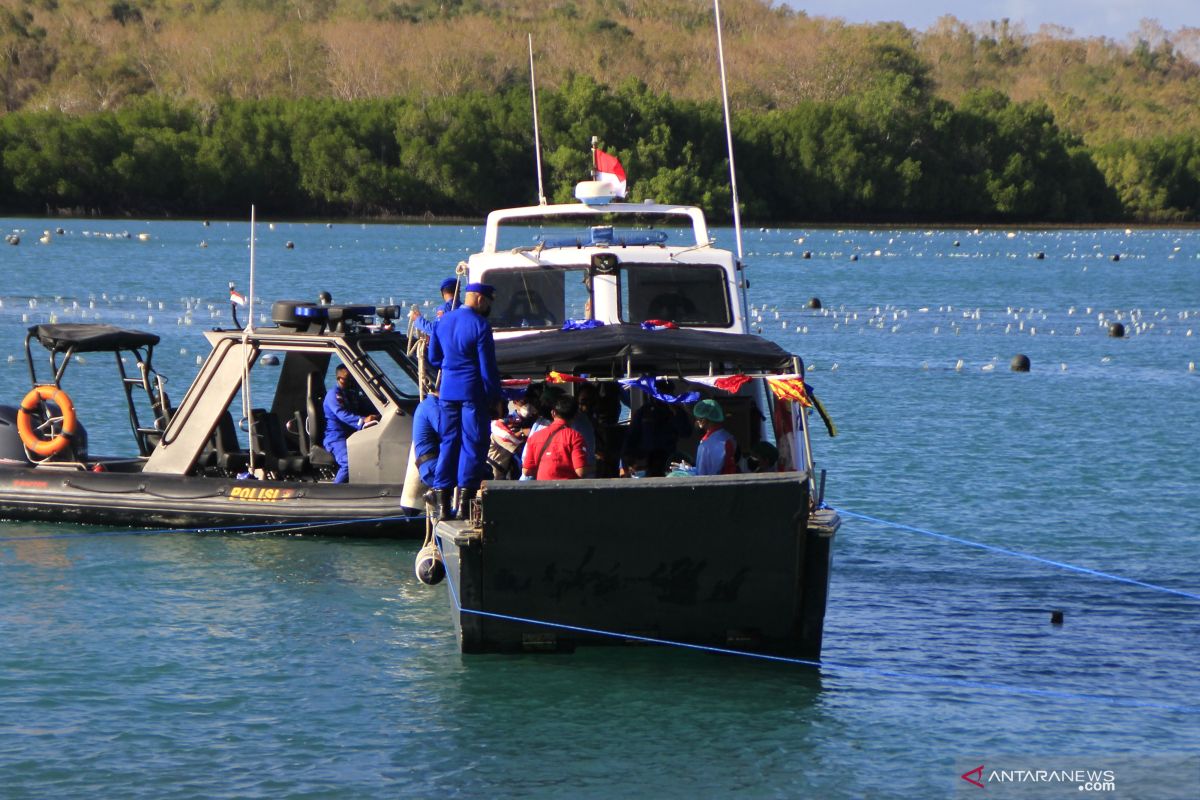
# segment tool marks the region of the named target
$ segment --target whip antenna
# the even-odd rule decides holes
[[[547,201],[544,192],[540,146],[540,142],[536,88],[532,42],[532,35],[528,33],[528,41],[532,103],[533,125],[535,144],[535,156],[538,185],[538,197],[539,205],[546,205]]]
[[[250,211],[250,281],[248,301],[248,309],[247,313],[248,317],[246,329],[252,332],[253,328],[254,305],[255,295],[255,250],[256,208],[252,205]]]
[[[241,387],[243,406],[243,418],[249,438],[249,461],[246,474],[253,477],[255,473],[255,464],[256,436],[249,374],[250,366],[249,362],[250,336],[253,330],[253,325],[255,290],[255,247],[256,207],[252,204],[250,211],[250,286],[247,301],[247,323],[243,331],[242,340],[243,355],[242,368],[242,383]]]
[[[730,171],[733,217],[738,259],[740,263],[743,257],[742,235],[739,204],[736,179],[731,122],[723,47],[721,17],[720,13],[719,0],[714,0],[714,13],[716,30],[722,94]]]

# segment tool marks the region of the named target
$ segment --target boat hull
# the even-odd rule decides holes
[[[467,653],[573,649],[576,645],[664,642],[814,660],[819,659],[835,526],[808,526],[808,483],[803,473],[692,478],[490,483],[481,494],[476,522],[440,522],[436,529],[450,584],[451,605],[461,650]]]
[[[137,473],[99,472],[0,465],[0,518],[150,528],[281,530],[326,535],[415,538],[424,534],[424,518],[407,517],[401,502],[401,485],[332,484],[309,482],[253,481],[208,477],[186,477]]]

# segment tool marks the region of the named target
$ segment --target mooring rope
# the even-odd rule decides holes
[[[975,541],[909,525],[890,521],[840,508],[835,508],[838,514],[902,530],[918,533],[959,544],[1039,563],[1103,579],[1115,581],[1200,601],[1200,594],[1150,583],[1139,580],[1046,558],[1023,552]]]
[[[724,655],[739,656],[759,660],[818,668],[837,672],[862,674],[1026,696],[1041,697],[1074,701],[1103,703],[1125,707],[1143,708],[1193,714],[1200,713],[1200,706],[1165,703],[1157,701],[1117,696],[1089,694],[964,679],[826,661],[818,661],[746,651],[618,632],[468,608],[461,605],[450,570],[446,569],[446,580],[454,607],[459,613],[592,635]],[[440,552],[442,543],[439,536],[436,543]]]
[[[101,537],[143,536],[208,533],[284,533],[299,530],[309,530],[353,524],[415,521],[424,519],[423,515],[408,516],[404,515],[370,518],[355,518],[292,523],[264,523],[249,525],[214,527],[148,529],[116,529],[104,531],[83,531],[67,533],[41,534],[26,536],[8,536],[0,537],[0,544],[33,541]]]

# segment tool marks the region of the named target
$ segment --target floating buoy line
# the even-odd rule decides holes
[[[1061,337],[1110,340],[1111,353],[1119,353],[1125,342],[1142,337],[1170,337],[1174,339],[1196,339],[1200,333],[1200,308],[1108,308],[1074,305],[1056,309],[1010,305],[992,307],[943,305],[900,306],[892,303],[861,306],[831,305],[815,297],[784,303],[757,303],[749,307],[748,324],[760,333],[773,329],[778,336],[885,335],[952,337],[1012,341],[1010,353],[972,364],[962,359],[946,360],[940,367],[958,370],[1029,372],[1041,367],[1022,352],[1024,338]],[[0,295],[0,322],[10,317],[24,325],[69,322],[103,322],[124,326],[226,326],[230,321],[226,298],[189,296],[161,299],[144,295],[100,292],[78,297],[62,295]],[[407,299],[392,296],[376,298],[379,305],[409,305]],[[1195,357],[1180,362],[1175,368],[1195,374]],[[1068,370],[1060,355],[1052,363],[1055,372]],[[256,324],[271,324],[265,310],[258,312]],[[1113,354],[1098,358],[1101,365],[1114,364]],[[811,360],[807,368],[812,371],[824,368]],[[925,360],[916,366],[930,370],[931,364]],[[1089,363],[1096,363],[1094,355],[1089,353]]]
[[[1179,596],[1200,602],[1200,593],[1167,587],[1039,556],[922,528],[882,519],[841,508],[836,508],[839,514],[875,524],[881,525],[908,532],[921,534],[949,542],[1008,556],[1026,560],[1093,577],[1128,584],[1155,591]]]

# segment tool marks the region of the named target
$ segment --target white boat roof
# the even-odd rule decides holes
[[[699,207],[660,204],[651,202],[637,203],[610,203],[592,205],[581,203],[539,205],[497,210],[490,213],[487,218],[485,237],[481,253],[495,253],[501,224],[523,220],[534,220],[540,218],[564,218],[568,217],[597,218],[612,215],[652,215],[686,217],[690,219],[695,242],[687,247],[703,247],[711,244],[704,213]]]

